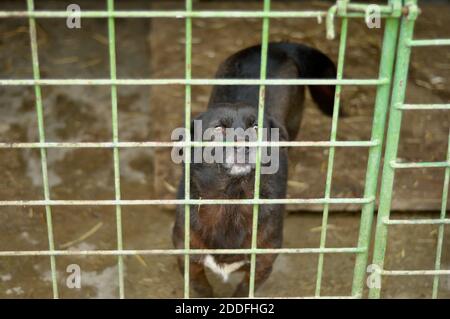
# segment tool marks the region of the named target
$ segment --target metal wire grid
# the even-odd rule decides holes
[[[405,4],[410,8],[408,17],[402,20],[401,25],[394,78],[386,146],[380,196],[380,203],[377,222],[373,263],[379,267],[379,276],[408,276],[429,275],[434,276],[432,294],[432,298],[437,298],[440,276],[450,275],[450,270],[440,270],[445,225],[450,223],[450,219],[446,218],[447,202],[450,178],[450,131],[448,139],[447,157],[445,161],[437,162],[401,163],[397,161],[397,154],[401,128],[402,112],[406,110],[450,110],[450,104],[404,104],[411,50],[413,47],[450,45],[450,39],[425,39],[417,40],[413,39],[415,19],[418,13],[417,0],[406,0]],[[416,169],[419,168],[445,168],[440,215],[439,219],[428,219],[400,220],[390,219],[390,211],[395,173],[395,169]],[[401,225],[434,225],[439,225],[434,270],[389,270],[383,269],[387,242],[387,236],[388,226]],[[370,298],[379,298],[381,293],[381,287],[372,287],[369,293]]]
[[[270,0],[264,0],[264,11],[192,11],[192,0],[186,0],[186,11],[114,11],[114,0],[106,0],[107,11],[85,11],[80,13],[81,18],[108,18],[110,79],[40,79],[35,18],[67,18],[70,13],[63,11],[34,11],[34,0],[27,0],[28,11],[0,11],[0,18],[25,17],[29,18],[29,27],[33,68],[33,79],[0,79],[0,85],[33,85],[35,90],[39,137],[39,143],[0,143],[0,148],[40,148],[44,190],[44,200],[30,200],[0,201],[0,206],[45,206],[46,212],[49,249],[44,251],[1,251],[0,256],[50,256],[53,297],[59,298],[55,257],[67,255],[112,255],[118,257],[118,277],[120,298],[125,298],[123,256],[134,255],[185,255],[184,292],[185,299],[189,297],[189,254],[251,254],[250,297],[254,297],[254,286],[256,255],[277,253],[296,254],[319,254],[315,297],[324,297],[320,295],[324,253],[356,253],[352,294],[348,296],[327,296],[337,298],[357,298],[362,296],[370,239],[370,232],[373,216],[382,143],[396,46],[399,18],[402,12],[402,0],[389,0],[388,6],[381,6],[381,11],[386,20],[384,38],[378,79],[342,79],[345,56],[348,18],[362,18],[367,4],[351,4],[346,0],[340,0],[328,11],[311,11],[287,12],[270,10]],[[265,85],[315,85],[332,84],[337,85],[330,141],[310,142],[280,142],[275,145],[291,147],[325,147],[330,149],[327,173],[325,197],[313,199],[259,199],[260,171],[260,160],[256,164],[255,192],[253,200],[200,200],[190,199],[190,151],[186,151],[185,190],[185,200],[122,200],[120,195],[119,152],[120,148],[139,147],[161,147],[182,146],[189,148],[215,143],[183,142],[120,142],[118,124],[117,85],[163,85],[176,84],[185,86],[185,109],[186,129],[190,131],[191,99],[191,85],[260,85],[258,127],[262,128],[265,89]],[[270,18],[280,17],[313,18],[327,18],[327,34],[334,35],[333,20],[334,14],[342,18],[337,80],[316,80],[312,79],[292,80],[278,80],[266,79],[266,68]],[[253,17],[262,18],[262,55],[260,80],[191,79],[192,18],[216,18],[240,18]],[[160,17],[185,18],[185,79],[117,79],[116,72],[114,18],[155,18]],[[111,87],[111,102],[113,135],[112,142],[86,143],[48,143],[45,138],[41,85],[107,85]],[[51,200],[48,182],[46,148],[109,148],[113,149],[115,192],[115,200]],[[117,239],[117,250],[76,251],[55,250],[53,235],[51,207],[65,205],[111,205],[116,207]],[[258,208],[260,204],[271,204],[276,203],[324,204],[320,248],[299,248],[261,249],[257,247],[256,236],[258,224]],[[177,204],[185,206],[185,249],[151,250],[123,250],[121,205],[156,205],[160,204]],[[250,249],[190,249],[189,207],[193,204],[238,204],[253,204],[253,223],[252,244]],[[336,136],[341,85],[376,85],[377,89],[371,141],[337,141]],[[363,198],[330,198],[335,147],[369,147],[369,157]],[[357,247],[326,248],[326,233],[329,205],[349,203],[362,205],[360,232]],[[402,105],[411,108],[423,107],[436,109],[436,105]],[[259,139],[257,157],[261,156],[260,147],[270,145]],[[429,45],[429,40],[415,40],[417,45]],[[432,43],[448,44],[448,40],[433,40]],[[410,165],[425,165],[421,163],[410,163]],[[449,108],[449,104],[437,107]]]

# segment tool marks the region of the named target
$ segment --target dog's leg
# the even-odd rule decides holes
[[[266,281],[270,274],[272,270],[272,266],[275,259],[277,255],[260,255],[256,257],[255,283],[255,291]],[[249,293],[250,268],[249,265],[245,271],[245,275],[243,279],[234,292],[233,297],[248,297]]]
[[[189,265],[190,275],[190,287],[192,287],[199,297],[202,298],[213,297],[213,290],[207,278],[205,273],[204,266],[197,262],[191,260]],[[181,273],[184,274],[184,258],[180,257],[178,259],[178,263]]]

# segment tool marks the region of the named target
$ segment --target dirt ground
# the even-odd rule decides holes
[[[118,78],[184,78],[184,21],[180,19],[116,19]],[[84,19],[80,30],[68,30],[63,19],[43,19],[38,21],[38,40],[42,78],[109,78],[106,19]],[[109,87],[43,86],[46,138],[50,142],[72,141],[95,142],[112,140]],[[168,140],[172,129],[183,125],[184,91],[182,86],[158,87],[123,86],[118,88],[120,141],[145,141]],[[110,150],[86,149],[48,150],[50,192],[52,199],[114,199],[112,155]],[[211,78],[221,60],[233,52],[259,42],[261,25],[259,19],[193,19],[193,78]],[[172,165],[165,151],[139,148],[120,150],[122,199],[173,198],[180,167]],[[95,207],[53,207],[55,240],[57,249],[116,249],[115,207]],[[57,257],[59,287],[63,298],[114,298],[118,296],[116,257]],[[445,159],[450,120],[445,111],[425,112],[405,112],[399,155],[401,159],[419,161],[441,161]],[[173,257],[141,257],[125,257],[125,293],[128,298],[182,297],[184,284]],[[442,169],[405,170],[397,175],[393,202],[395,218],[435,218],[440,203],[444,173]],[[449,51],[444,48],[423,49],[413,51],[407,99],[411,103],[448,103],[450,95],[447,82],[450,74]],[[51,287],[48,257],[1,257],[0,262],[0,298],[51,298]],[[123,210],[124,249],[171,248],[170,235],[175,210],[170,207],[125,206]],[[438,226],[393,226],[389,236],[386,269],[433,269]],[[42,199],[42,181],[39,152],[35,150],[0,150],[0,200]],[[48,248],[44,209],[40,207],[0,207],[0,250],[44,250]],[[38,140],[33,87],[0,87],[0,142],[33,142]],[[259,296],[310,296],[314,294],[318,255],[280,255],[270,278],[258,292]],[[0,78],[32,78],[27,19],[0,19]],[[301,198],[322,197],[325,184],[327,153],[324,149],[299,149],[290,152],[289,196]],[[352,20],[350,24],[345,71],[345,78],[376,78],[383,30],[368,30],[360,21]],[[368,140],[370,135],[375,89],[370,87],[344,87],[343,106],[348,116],[339,120],[339,140]],[[332,197],[362,197],[368,150],[346,149],[337,151]],[[325,26],[312,19],[274,19],[271,23],[271,41],[286,40],[307,43],[324,51],[336,61],[338,41],[325,41]],[[292,206],[286,218],[284,247],[319,247],[321,215],[313,211],[322,207]],[[328,230],[327,247],[352,247],[356,245],[359,228],[359,207],[337,206],[332,207]],[[326,254],[322,295],[350,295],[355,256],[343,254]],[[448,4],[424,4],[416,28],[416,38],[450,38]],[[388,277],[383,280],[383,297],[431,297],[432,277]],[[330,120],[320,114],[308,97],[305,119],[298,140],[329,140]],[[116,1],[116,9],[181,9],[183,4],[179,2]],[[194,2],[197,9],[253,9],[262,6],[254,2]],[[65,286],[66,266],[73,263],[79,264],[83,270],[82,289],[73,291]],[[324,9],[331,3],[320,1],[273,3],[273,9],[287,10]],[[201,86],[193,89],[193,114],[205,109],[210,88]],[[218,296],[228,296],[239,279],[237,274],[226,284],[222,284],[210,274]],[[448,269],[450,264],[450,236],[447,225],[441,269]],[[36,5],[38,9],[65,9],[69,1],[39,1]],[[450,298],[450,277],[442,277],[439,293],[440,298]],[[24,1],[1,1],[0,10],[24,9]],[[77,1],[85,9],[104,9],[104,1]]]

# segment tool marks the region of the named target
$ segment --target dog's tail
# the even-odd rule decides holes
[[[290,58],[294,60],[298,67],[300,72],[300,78],[311,79],[336,79],[336,67],[331,59],[319,50],[304,45],[293,43],[276,43],[275,45],[280,47],[283,51],[287,53]],[[323,113],[332,117],[335,92],[335,85],[310,85],[309,88],[311,95],[313,99]]]

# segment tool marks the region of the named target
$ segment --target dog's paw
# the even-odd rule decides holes
[[[193,297],[200,298],[210,298],[214,297],[214,293],[212,287],[210,286],[205,286],[193,285],[194,290],[195,294]]]
[[[239,285],[236,289],[232,297],[237,298],[244,298],[249,296],[249,289],[248,285]]]

